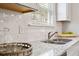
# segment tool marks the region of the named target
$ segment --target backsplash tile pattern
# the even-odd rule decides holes
[[[47,39],[47,33],[50,31],[56,31],[55,26],[54,28],[50,27],[29,27],[28,24],[31,20],[32,18],[31,17],[31,13],[22,14],[15,12],[7,10],[1,9],[0,10],[0,21],[2,20],[5,22],[0,22],[0,29],[1,28],[5,28],[5,27],[10,29],[10,31],[6,34],[7,38],[8,39],[4,39],[7,40],[4,42],[14,42],[18,41],[23,42],[21,41],[25,42],[26,40],[26,42],[30,41],[39,40],[43,40]],[[0,42],[3,42],[1,40],[0,38]],[[4,40],[3,38],[2,40]]]

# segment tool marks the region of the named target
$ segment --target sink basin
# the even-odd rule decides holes
[[[45,43],[56,44],[65,44],[73,40],[70,39],[54,39],[50,41],[47,41],[49,40],[43,41],[41,41]]]

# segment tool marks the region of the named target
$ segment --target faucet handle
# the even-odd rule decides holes
[[[54,32],[48,32],[48,34],[49,34]],[[57,31],[53,33],[59,33]]]
[[[49,35],[51,32],[48,32]]]
[[[54,32],[57,33],[59,32]]]

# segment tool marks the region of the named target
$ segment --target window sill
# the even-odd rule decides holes
[[[32,24],[28,24],[28,26],[37,27],[54,27],[54,25],[40,25]]]

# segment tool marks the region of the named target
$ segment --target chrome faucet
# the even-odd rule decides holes
[[[59,32],[53,32],[55,33],[49,32],[48,35],[48,41],[49,41],[51,37],[52,37]],[[52,34],[51,35],[51,33],[52,33]]]

